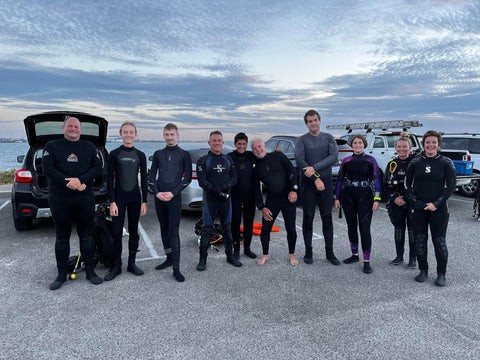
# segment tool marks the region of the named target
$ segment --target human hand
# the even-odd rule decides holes
[[[372,210],[373,212],[377,211],[379,209],[379,205],[380,205],[378,201],[376,201],[373,203]]]
[[[77,178],[65,178],[66,182],[67,181],[69,182],[65,185],[70,189],[72,190],[76,190],[80,187],[81,183],[79,179]]]
[[[313,166],[310,166],[303,168],[304,172],[304,175],[309,178],[314,174],[315,170]]]
[[[110,215],[113,216],[118,216],[118,208],[115,202],[111,202],[113,203],[110,203]]]
[[[405,205],[406,203],[403,198],[403,196],[399,196],[395,198],[394,202],[397,206],[401,206],[400,207]]]
[[[318,191],[322,191],[325,190],[325,186],[323,182],[320,178],[317,178],[315,181],[315,185]]]
[[[142,203],[141,208],[140,215],[143,216],[147,213],[147,203]]]
[[[272,221],[273,219],[272,214],[270,210],[268,208],[264,207],[262,210],[262,214],[264,219],[267,221]]]
[[[294,203],[296,202],[298,197],[297,192],[293,191],[290,191],[288,195],[288,199],[290,203]]]

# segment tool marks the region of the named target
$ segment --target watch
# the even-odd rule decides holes
[[[297,191],[298,189],[298,185],[295,185],[292,187],[292,191]]]

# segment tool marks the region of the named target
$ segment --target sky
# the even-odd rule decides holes
[[[137,124],[139,140],[161,140],[163,127],[169,121],[178,125],[181,140],[205,140],[211,130],[222,130],[225,140],[231,140],[237,132],[243,131],[252,138],[306,133],[303,114],[310,109],[316,109],[322,117],[322,131],[326,125],[385,120],[418,120],[424,127],[414,129],[419,135],[430,129],[448,132],[479,132],[480,98],[480,1],[383,0],[379,1],[289,0],[245,0],[231,1],[209,0],[126,0],[104,1],[0,0],[0,137],[25,137],[23,120],[27,115],[54,110],[83,111],[106,118],[109,122],[109,135],[116,135],[122,122],[131,120]],[[340,136],[339,130],[328,131]]]

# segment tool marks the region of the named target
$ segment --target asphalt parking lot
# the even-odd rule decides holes
[[[59,291],[50,291],[47,286],[56,276],[54,249],[55,236],[53,222],[48,220],[36,222],[33,230],[18,233],[13,227],[9,193],[0,193],[0,228],[3,235],[0,240],[0,358],[7,359],[261,359],[478,359],[480,355],[479,285],[480,281],[480,222],[471,217],[473,200],[456,195],[449,201],[451,213],[448,235],[449,259],[446,288],[435,287],[435,264],[432,245],[428,245],[432,272],[426,283],[415,283],[414,276],[419,272],[388,264],[394,256],[393,230],[383,204],[373,219],[372,275],[363,274],[361,264],[333,266],[325,260],[319,218],[315,219],[314,264],[306,265],[302,260],[304,249],[301,228],[301,207],[297,211],[297,255],[301,264],[295,268],[289,265],[285,231],[280,220],[275,223],[282,231],[273,234],[269,261],[261,268],[251,259],[242,256],[243,267],[235,268],[226,263],[223,251],[209,250],[207,270],[201,273],[195,270],[198,259],[197,238],[193,230],[199,213],[184,213],[181,224],[181,269],[186,278],[185,283],[176,283],[170,269],[159,271],[153,269],[164,257],[152,200],[147,215],[141,219],[139,265],[146,273],[139,278],[125,271],[113,281],[95,286],[86,281],[84,272],[80,272],[76,280],[69,280]],[[338,259],[350,256],[345,222],[334,209],[335,251]],[[259,238],[254,237],[252,248],[257,254],[262,253]],[[78,239],[72,235],[71,254],[78,253]],[[98,266],[97,273],[103,277],[108,270]]]

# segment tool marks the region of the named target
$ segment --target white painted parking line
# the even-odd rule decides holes
[[[6,205],[10,203],[10,200],[7,201],[0,206],[0,210],[3,209]]]
[[[471,200],[460,199],[451,197],[451,198],[448,199],[450,200],[462,202],[468,203],[473,205],[474,201],[473,199]]]
[[[139,221],[138,228],[138,229],[145,243],[145,244],[149,250],[150,251],[151,259],[156,259],[160,258],[152,244],[151,240],[146,232],[142,226],[140,222]],[[146,259],[141,259],[144,260]]]

